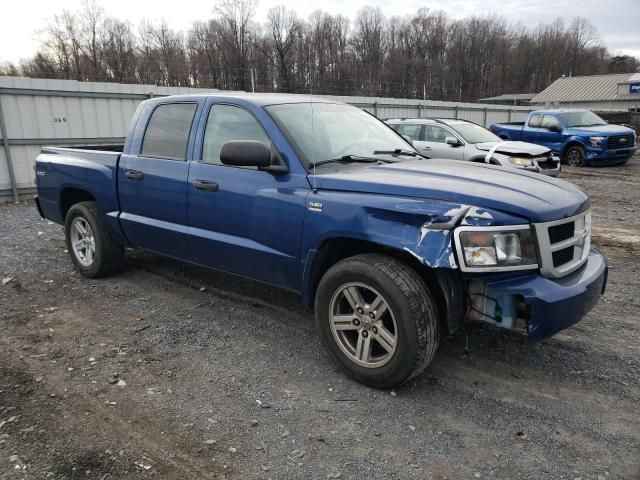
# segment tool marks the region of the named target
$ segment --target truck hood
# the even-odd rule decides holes
[[[634,133],[632,129],[619,125],[615,125],[607,124],[609,125],[604,125],[589,127],[570,127],[564,130],[564,133],[575,135],[592,136],[597,136],[599,135],[604,136],[624,134],[630,134]]]
[[[479,150],[488,151],[498,145],[496,152],[506,154],[538,156],[548,154],[550,150],[546,147],[531,143],[519,141],[505,141],[503,142],[487,142],[475,144],[475,147]]]
[[[333,190],[349,192],[370,193],[438,200],[501,211],[522,217],[533,223],[557,220],[578,214],[590,206],[590,199],[586,193],[570,183],[543,175],[489,165],[450,160],[416,159],[391,164],[371,165],[354,164],[325,173],[318,171],[309,181],[319,190]]]

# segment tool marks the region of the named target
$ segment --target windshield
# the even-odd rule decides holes
[[[384,123],[358,108],[349,105],[321,103],[297,103],[273,105],[264,107],[285,132],[291,142],[295,144],[306,158],[302,159],[308,166],[329,160],[346,156],[361,157],[369,157],[381,154],[374,152],[400,150],[415,152],[411,145]]]
[[[582,127],[593,126],[606,125],[606,122],[597,115],[590,111],[576,111],[572,112],[563,113],[559,115],[567,127]]]
[[[458,133],[467,143],[474,144],[488,142],[500,142],[501,140],[499,137],[488,130],[478,125],[469,123],[453,123],[448,126]]]

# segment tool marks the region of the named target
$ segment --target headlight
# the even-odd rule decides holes
[[[513,157],[508,157],[508,161],[513,164],[521,166],[532,166],[533,164],[533,160],[529,158]]]
[[[536,249],[531,230],[529,226],[516,227],[461,227],[456,230],[457,250],[462,264],[461,268],[466,271],[492,271],[530,269],[538,268]]]
[[[602,142],[606,139],[606,137],[600,136],[595,136],[593,137],[589,137],[589,140],[592,146],[593,147],[597,147],[601,146]]]

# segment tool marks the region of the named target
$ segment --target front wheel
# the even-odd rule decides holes
[[[316,321],[324,343],[337,361],[351,377],[362,383],[375,388],[389,388],[406,382],[421,374],[434,357],[439,344],[439,322],[434,300],[425,283],[410,267],[390,256],[377,254],[362,254],[342,260],[328,270],[321,280],[317,291],[315,303]]]
[[[65,221],[65,233],[68,250],[76,269],[84,276],[90,278],[102,277],[121,269],[124,263],[124,247],[115,240],[110,231],[106,229],[101,220],[100,214],[95,202],[81,202],[72,206],[67,213]]]
[[[570,166],[575,167],[579,167],[584,166],[585,162],[585,151],[583,147],[577,146],[572,146],[566,151],[565,156],[565,162]]]

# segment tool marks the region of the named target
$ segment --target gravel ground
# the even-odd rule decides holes
[[[594,241],[606,251],[611,265],[608,291],[595,309],[579,324],[544,342],[527,346],[519,336],[475,326],[444,340],[435,361],[416,382],[391,392],[373,390],[348,380],[331,362],[316,335],[311,318],[302,311],[295,295],[145,254],[130,252],[128,269],[118,276],[98,281],[83,280],[70,266],[61,227],[40,219],[31,204],[0,206],[0,279],[13,278],[0,287],[0,478],[88,478],[92,479],[145,478],[314,479],[318,478],[463,479],[640,479],[640,326],[638,322],[640,275],[640,157],[623,167],[565,170],[563,176],[591,192],[594,204]]]

